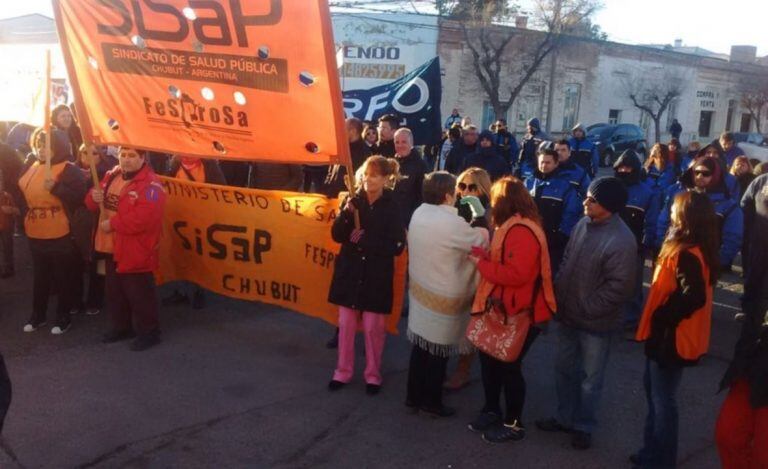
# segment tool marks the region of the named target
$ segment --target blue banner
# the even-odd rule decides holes
[[[402,77],[390,83],[365,90],[351,90],[343,92],[344,109],[347,117],[356,117],[365,121],[374,121],[384,114],[393,114],[401,118],[401,127],[407,127],[413,132],[415,145],[433,144],[440,141],[442,129],[440,108],[441,98],[441,80],[439,58],[435,58]]]

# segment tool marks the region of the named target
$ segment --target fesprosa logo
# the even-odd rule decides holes
[[[281,93],[288,93],[288,62],[284,59],[270,57],[269,48],[256,46],[249,41],[248,32],[256,28],[278,24],[282,17],[283,9],[282,0],[246,1],[250,11],[259,10],[261,14],[245,14],[241,0],[228,0],[228,9],[220,3],[203,0],[190,0],[187,7],[181,8],[154,0],[99,0],[99,5],[105,10],[97,24],[97,31],[102,37],[127,37],[132,44],[105,42],[101,44],[104,63],[111,72],[149,76],[169,79],[214,83]],[[168,85],[168,95],[161,97],[141,96],[144,111],[151,122],[158,124],[180,124],[201,126],[210,130],[224,130],[217,126],[247,128],[249,123],[248,114],[231,106],[196,100],[173,84]],[[206,52],[206,46],[228,46],[230,51],[242,50],[243,54],[223,54]],[[211,89],[202,88],[202,95],[205,100],[214,101]],[[244,93],[235,93],[236,104],[244,104]],[[147,47],[147,41],[164,47]]]

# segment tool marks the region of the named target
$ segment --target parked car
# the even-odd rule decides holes
[[[734,133],[734,140],[744,152],[747,157],[755,164],[755,159],[759,163],[768,162],[768,138],[762,134],[756,133],[744,133]]]
[[[611,124],[605,123],[594,123],[596,124],[592,124],[586,127],[586,131],[589,132],[595,129],[600,127],[604,127],[609,125]]]
[[[643,161],[647,153],[647,143],[645,139],[645,133],[639,126],[630,124],[619,124],[615,125],[607,125],[595,127],[587,133],[587,137],[597,146],[600,159],[601,166],[612,166],[620,154],[627,149],[632,149],[636,151]]]

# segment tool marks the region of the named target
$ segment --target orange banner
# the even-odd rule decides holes
[[[342,101],[335,60],[334,43],[327,0],[100,0],[54,0],[54,11],[69,75],[74,89],[76,106],[86,139],[97,144],[127,145],[144,149],[204,157],[323,164],[348,161],[348,148],[344,131]]]
[[[312,194],[246,189],[203,184],[162,177],[163,185],[168,196],[164,219],[164,234],[161,244],[159,283],[185,279],[224,296],[274,304],[336,324],[338,307],[327,302],[335,258],[341,246],[331,239],[331,227],[338,214],[339,201]],[[396,261],[394,312],[388,319],[388,332],[396,334],[403,297],[407,255],[400,255]]]

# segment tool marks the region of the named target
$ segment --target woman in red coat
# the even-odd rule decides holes
[[[490,253],[474,251],[471,258],[476,262],[481,279],[472,309],[473,313],[483,311],[489,303],[508,318],[523,314],[530,315],[530,325],[520,354],[511,361],[506,361],[510,356],[495,352],[506,347],[505,343],[490,344],[482,341],[483,337],[475,329],[477,321],[470,322],[468,334],[473,343],[478,345],[485,396],[485,404],[478,418],[469,424],[469,429],[482,434],[484,440],[496,443],[524,439],[525,429],[521,419],[525,396],[525,382],[521,372],[522,360],[539,331],[535,326],[549,320],[556,307],[552,285],[550,265],[545,235],[541,226],[541,220],[535,203],[521,182],[513,177],[504,177],[496,182],[491,189],[492,224],[495,230]],[[503,388],[506,404],[506,413],[503,419],[499,399]]]

